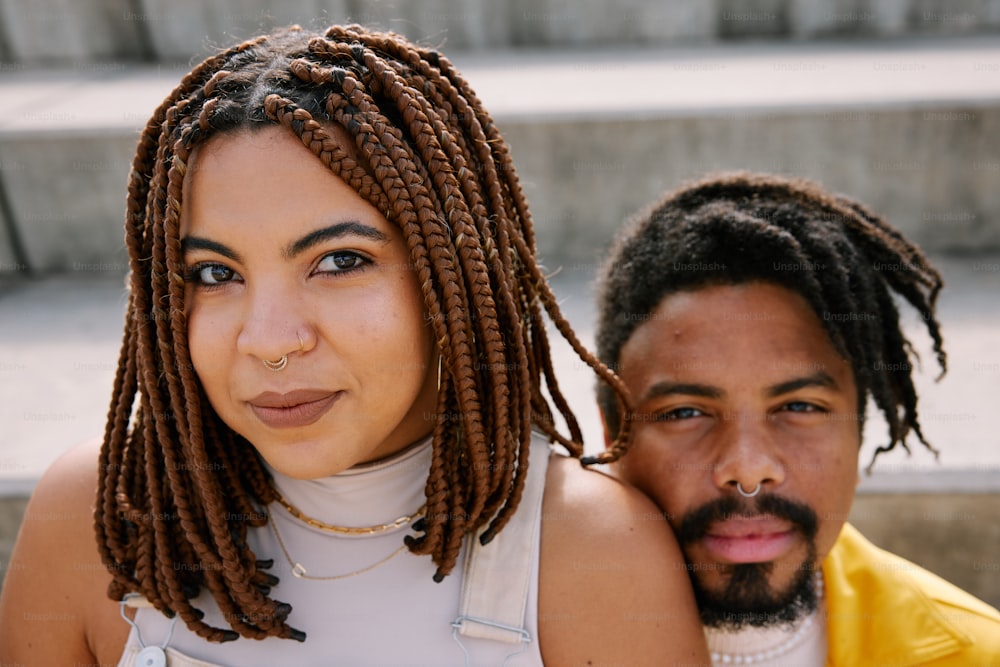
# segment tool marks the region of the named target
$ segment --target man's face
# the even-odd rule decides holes
[[[632,335],[621,351],[619,373],[636,401],[633,447],[620,465],[620,476],[649,495],[669,517],[685,555],[704,623],[713,627],[736,627],[787,622],[816,606],[812,575],[832,547],[849,512],[857,480],[857,457],[860,443],[856,388],[850,364],[840,357],[808,303],[793,291],[764,282],[731,286],[715,286],[668,295]]]

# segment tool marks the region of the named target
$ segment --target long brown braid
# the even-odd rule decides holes
[[[858,417],[862,424],[869,393],[888,423],[889,443],[878,447],[871,460],[899,444],[907,450],[906,438],[911,432],[932,451],[921,430],[912,375],[913,349],[901,329],[893,292],[907,301],[920,315],[943,373],[946,369],[946,356],[934,306],[944,281],[919,248],[879,216],[848,197],[828,193],[815,183],[770,174],[736,173],[710,176],[667,194],[633,220],[612,249],[602,277],[597,334],[598,355],[613,368],[617,366],[622,348],[635,330],[668,294],[713,285],[734,285],[757,281],[775,283],[802,295],[819,318],[832,343],[851,364],[858,390]],[[604,387],[598,387],[598,400],[612,434],[623,421],[615,396]]]
[[[191,630],[212,641],[273,636],[303,640],[306,635],[287,624],[291,607],[269,596],[277,580],[247,544],[248,528],[266,525],[265,506],[276,498],[269,477],[251,444],[229,429],[210,407],[189,358],[184,307],[184,268],[178,236],[184,178],[194,149],[212,135],[281,124],[320,160],[401,229],[423,295],[426,314],[441,352],[443,369],[432,439],[432,464],[426,487],[427,511],[407,545],[413,553],[431,555],[438,581],[453,570],[465,536],[480,529],[484,545],[508,522],[522,494],[533,425],[580,458],[583,437],[553,375],[543,310],[573,348],[627,402],[627,394],[617,377],[581,346],[559,309],[535,259],[532,221],[505,143],[476,96],[446,58],[389,33],[370,32],[360,26],[334,27],[322,35],[293,27],[240,44],[197,65],[157,109],[142,133],[130,174],[125,236],[130,256],[130,293],[124,338],[104,442],[95,519],[101,558],[114,576],[108,595],[117,601],[130,591],[143,594],[161,613],[180,616]],[[210,627],[190,600],[207,587],[231,628]],[[570,432],[559,434],[541,380]],[[329,127],[340,126],[354,139],[354,147],[341,147]]]

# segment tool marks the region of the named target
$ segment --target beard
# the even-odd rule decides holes
[[[726,630],[737,630],[747,627],[791,626],[796,620],[815,611],[819,602],[815,582],[815,566],[817,551],[815,540],[818,524],[816,513],[806,505],[768,493],[750,501],[729,496],[707,503],[684,515],[676,533],[682,549],[703,538],[714,523],[733,517],[752,518],[767,515],[789,522],[802,536],[807,546],[807,557],[797,569],[791,582],[782,590],[775,590],[768,581],[774,568],[774,562],[727,564],[713,564],[713,568],[729,578],[721,590],[706,588],[699,575],[698,569],[706,569],[704,565],[688,561],[688,568],[703,626]]]

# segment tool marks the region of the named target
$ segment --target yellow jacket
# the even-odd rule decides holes
[[[906,560],[875,547],[850,525],[846,524],[823,565],[828,615],[828,667],[901,667],[923,665],[938,667],[977,667],[1000,666],[1000,612],[935,575]]]

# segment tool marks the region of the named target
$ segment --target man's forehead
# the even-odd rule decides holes
[[[834,377],[847,364],[836,351],[819,319],[801,296],[785,288],[765,283],[748,283],[734,286],[715,286],[669,294],[648,314],[635,316],[640,322],[622,348],[619,369],[626,381],[643,385],[630,387],[637,393],[646,392],[653,383],[693,383],[723,386],[730,372],[737,369],[753,368],[761,381],[777,384],[819,374]]]

